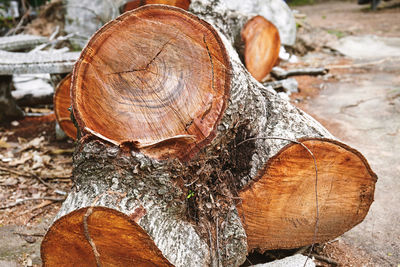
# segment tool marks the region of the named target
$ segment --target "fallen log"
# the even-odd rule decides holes
[[[126,13],[107,24],[94,35],[82,53],[74,69],[71,88],[73,112],[81,136],[74,157],[74,188],[64,203],[42,244],[43,266],[68,264],[68,260],[62,247],[73,247],[79,241],[99,264],[119,260],[111,251],[111,241],[103,237],[112,235],[121,254],[133,255],[132,244],[148,242],[149,236],[166,259],[175,266],[238,266],[244,262],[248,251],[270,249],[280,247],[279,238],[271,232],[258,238],[260,231],[268,232],[276,227],[289,234],[282,236],[282,247],[287,248],[326,240],[342,234],[364,218],[372,201],[376,177],[360,154],[335,140],[331,134],[312,118],[275,94],[272,89],[264,87],[249,75],[233,47],[234,33],[226,28],[229,24],[219,14],[214,20],[212,14],[220,11],[219,1],[192,1],[191,11],[201,17],[206,13],[208,23],[181,9],[158,5],[145,6]],[[112,227],[112,213],[131,218],[148,234],[128,243],[125,229],[135,227],[126,220],[121,226]],[[110,227],[87,226],[94,210],[106,207],[101,223]],[[73,254],[78,266],[85,263],[87,254]],[[88,233],[73,230],[67,225],[73,225],[73,229],[89,229]],[[253,208],[256,204],[259,209],[256,215]],[[275,199],[267,199],[269,191]],[[105,244],[107,248],[100,251],[99,247]],[[303,233],[297,240],[296,233]],[[151,253],[147,247],[143,253]]]
[[[9,36],[0,38],[0,50],[9,51],[18,51],[26,49],[33,48],[38,45],[48,42],[48,38],[41,36],[30,35],[22,34],[18,34],[20,35]]]
[[[25,74],[48,73],[52,74],[61,73],[66,73],[71,72],[72,68],[76,61],[79,55],[79,52],[75,52],[61,53],[44,51],[28,53],[18,52],[8,52],[0,50],[0,72],[1,80],[0,93],[2,105],[0,109],[0,118],[9,120],[23,117],[23,113],[17,105],[11,94],[11,82],[13,74]]]
[[[248,70],[257,81],[262,81],[271,70],[276,63],[279,57],[280,41],[278,30],[273,24],[261,16],[255,16],[245,24],[241,32],[241,35],[245,45],[244,57],[245,65]]]
[[[280,80],[285,79],[289,77],[295,76],[306,75],[310,75],[314,76],[323,75],[327,74],[329,71],[329,69],[323,68],[307,68],[301,69],[285,70],[279,67],[276,67],[272,69],[271,73],[273,77]]]

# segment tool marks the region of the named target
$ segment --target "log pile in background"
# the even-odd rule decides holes
[[[71,258],[80,266],[89,265],[87,258],[99,265],[118,265],[127,262],[146,262],[150,265],[201,266],[237,266],[243,263],[249,251],[297,247],[325,241],[340,235],[361,221],[365,217],[372,202],[376,177],[361,154],[338,141],[315,120],[276,95],[271,89],[264,87],[248,74],[236,52],[237,38],[248,19],[227,11],[220,1],[196,0],[190,4],[190,13],[177,8],[160,5],[148,5],[126,13],[106,25],[93,36],[75,67],[71,84],[73,110],[81,135],[74,157],[74,177],[75,185],[42,243],[42,258],[45,266],[66,265]],[[76,248],[69,256],[67,248]],[[143,248],[138,252],[135,247]]]

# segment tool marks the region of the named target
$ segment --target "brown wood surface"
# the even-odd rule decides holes
[[[261,16],[255,16],[246,23],[242,30],[241,35],[245,45],[244,56],[246,67],[255,79],[261,82],[271,70],[275,64],[279,56],[280,46],[280,39],[278,30],[273,24]]]
[[[71,85],[71,74],[68,74],[58,85],[55,92],[53,101],[56,118],[61,128],[65,133],[68,136],[73,139],[77,139],[77,130],[71,119],[69,109],[71,105],[70,87]]]
[[[98,259],[102,267],[111,266],[172,266],[163,256],[146,232],[132,220],[124,214],[112,209],[101,207],[94,207],[91,215],[87,217],[87,226],[89,237],[93,242],[99,255]],[[97,266],[95,255],[91,246],[85,235],[84,218],[87,214],[88,208],[83,208],[70,213],[56,221],[47,233],[42,243],[41,250],[43,266]]]
[[[181,8],[185,10],[188,10],[191,1],[189,0],[134,0],[127,3],[126,3],[123,9],[124,12],[126,12],[147,4],[161,4],[173,6]]]
[[[230,64],[223,44],[215,30],[208,24],[182,9],[161,5],[147,5],[126,13],[107,24],[94,35],[82,53],[75,67],[72,88],[72,97],[74,113],[80,128],[84,134],[94,134],[115,144],[130,144],[137,149],[152,147],[151,156],[157,158],[176,157],[186,159],[192,156],[215,136],[216,127],[222,116],[229,96],[230,78]],[[174,145],[184,143],[181,147]]]
[[[273,249],[294,248],[312,244],[314,235],[316,218],[315,169],[313,159],[303,146],[297,144],[292,144],[287,146],[277,155],[268,162],[261,177],[239,193],[242,201],[238,208],[247,233],[249,251],[256,249],[261,251]],[[318,198],[319,216],[318,231],[316,242],[322,242],[330,240],[344,233],[363,220],[372,204],[375,184],[377,178],[362,155],[358,152],[338,142],[329,140],[309,140],[303,142],[313,153],[317,161],[318,173]]]

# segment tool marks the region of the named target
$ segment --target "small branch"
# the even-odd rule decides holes
[[[276,78],[280,80],[285,79],[292,76],[307,75],[317,76],[318,75],[324,75],[328,73],[330,69],[324,68],[307,68],[301,69],[289,70],[287,71],[283,69],[278,67],[275,67],[271,70],[271,74]]]
[[[36,233],[30,234],[18,232],[14,232],[12,233],[20,236],[29,236],[40,237],[44,237],[45,235],[45,233]]]
[[[220,257],[219,246],[219,242],[218,227],[218,223],[219,219],[217,216],[216,221],[216,243],[217,257],[218,263],[217,261],[217,266],[219,266],[220,262]]]
[[[370,62],[354,64],[338,65],[329,65],[325,67],[328,69],[339,69],[356,68],[360,68],[369,66],[374,65],[378,65],[383,63],[387,61],[399,61],[400,59],[400,57],[387,57],[389,58],[384,58],[380,60]]]
[[[13,170],[0,166],[0,170],[3,171],[13,174],[18,175],[24,177],[30,178],[34,178],[38,180],[39,182],[52,189],[56,189],[53,185],[46,183],[43,179],[36,175],[32,173],[24,173]]]
[[[312,256],[316,259],[320,261],[323,261],[332,265],[337,266],[339,265],[338,262],[330,258],[323,256],[313,253],[310,255]]]
[[[28,201],[43,200],[49,200],[55,202],[61,202],[65,200],[65,198],[61,198],[47,197],[41,197],[37,198],[29,198],[23,199],[14,203],[4,206],[0,207],[0,210],[14,207],[18,205]]]

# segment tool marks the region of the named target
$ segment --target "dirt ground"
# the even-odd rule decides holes
[[[298,17],[299,24],[309,28],[314,40],[310,41],[317,49],[299,58],[299,64],[281,64],[286,68],[294,68],[306,66],[330,68],[329,74],[317,77],[307,76],[297,76],[300,92],[290,96],[292,102],[312,115],[341,140],[363,153],[378,176],[374,202],[364,222],[334,241],[317,246],[316,251],[320,266],[396,266],[400,266],[400,214],[398,207],[400,200],[400,58],[356,58],[342,55],[333,49],[335,43],[348,36],[360,36],[371,35],[388,38],[400,37],[400,1],[394,0],[381,4],[375,13],[364,7],[358,6],[355,1],[325,1],[309,6],[293,7],[301,13]],[[40,266],[40,243],[43,236],[60,206],[60,202],[65,196],[72,184],[71,179],[73,141],[56,141],[54,130],[54,114],[37,118],[27,118],[18,122],[0,125],[0,266]],[[32,199],[21,203],[17,202],[28,198]]]
[[[323,78],[297,77],[301,93],[295,97],[299,98],[298,105],[316,118],[336,136],[363,153],[378,176],[378,181],[376,185],[375,200],[366,218],[362,223],[340,237],[339,241],[346,244],[347,248],[344,252],[355,251],[354,256],[363,260],[368,259],[367,264],[354,264],[342,262],[344,266],[368,265],[373,266],[400,266],[400,213],[398,207],[400,200],[400,85],[400,57],[389,56],[385,57],[379,56],[380,51],[372,50],[352,58],[351,52],[348,57],[336,56],[327,58],[327,53],[313,53],[303,57],[303,63],[341,66],[345,68],[331,68],[329,79]],[[400,1],[384,2],[375,13],[361,7],[352,2],[326,2],[311,6],[304,6],[296,9],[307,15],[306,20],[310,25],[324,29],[331,34],[339,35],[343,39],[346,35],[359,36],[374,35],[380,37],[390,37],[373,40],[396,41],[394,48],[400,49],[400,44],[396,38],[400,37]],[[371,59],[371,54],[377,56]]]

